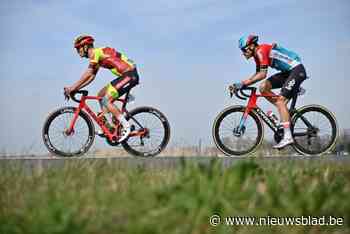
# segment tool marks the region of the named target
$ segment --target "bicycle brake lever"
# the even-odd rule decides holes
[[[232,99],[234,92],[234,88],[231,86],[229,86],[230,99],[231,97]]]
[[[67,101],[71,98],[70,97],[68,93],[67,95],[66,88],[64,88],[64,92],[63,93],[66,101]]]
[[[64,92],[65,101],[69,101],[70,97],[70,96],[65,93]]]
[[[230,92],[230,98],[234,97],[233,96],[233,92],[231,90]]]

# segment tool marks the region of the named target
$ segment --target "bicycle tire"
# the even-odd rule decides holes
[[[308,105],[300,108],[296,111],[292,117],[292,122],[291,129],[293,133],[294,138],[294,142],[293,147],[296,151],[304,155],[321,155],[330,151],[333,149],[336,143],[339,133],[338,125],[336,119],[335,115],[330,111],[324,107],[319,105]],[[302,116],[307,119],[306,114],[312,112],[321,113],[329,122],[331,128],[331,136],[328,144],[322,146],[320,143],[321,142],[316,142],[317,146],[321,146],[320,148],[312,150],[305,148],[304,144],[308,140],[301,137],[295,136],[298,132],[296,123],[299,119],[304,122]],[[311,132],[307,137],[311,138]],[[310,117],[306,120],[310,121]]]
[[[152,107],[145,106],[143,107],[139,107],[134,109],[130,111],[126,118],[135,128],[136,123],[133,123],[133,118],[137,120],[141,124],[143,128],[148,128],[147,123],[139,118],[137,115],[145,114],[149,114],[159,120],[162,126],[164,133],[160,142],[157,146],[151,149],[145,151],[137,149],[142,147],[139,145],[133,145],[133,140],[139,137],[131,137],[121,143],[123,148],[129,153],[135,156],[144,157],[152,157],[157,155],[163,151],[167,145],[170,139],[170,126],[169,122],[163,113],[156,109]],[[147,139],[151,139],[155,130],[150,130],[149,136]],[[139,139],[140,141],[147,140],[140,137]]]
[[[53,122],[56,118],[65,114],[70,113],[74,114],[77,108],[75,107],[64,107],[56,110],[51,113],[46,119],[43,126],[42,133],[42,137],[45,145],[48,151],[58,156],[67,157],[80,156],[87,152],[93,144],[95,136],[95,132],[94,125],[90,118],[84,111],[80,111],[78,119],[81,117],[83,121],[87,124],[88,132],[87,140],[84,143],[79,149],[73,152],[68,152],[58,148],[55,144],[54,145],[50,136],[50,126],[52,126]],[[63,134],[64,129],[61,129]]]
[[[254,121],[256,125],[257,131],[257,135],[255,139],[255,141],[251,147],[246,150],[233,150],[228,147],[225,143],[225,139],[221,139],[219,132],[224,119],[229,115],[236,112],[241,112],[243,116],[243,114],[245,110],[245,106],[232,106],[225,109],[221,112],[218,115],[215,119],[213,124],[212,133],[215,145],[216,145],[219,150],[223,153],[228,156],[239,156],[249,154],[255,152],[262,142],[264,132],[264,128],[261,121],[259,116],[258,116],[254,110],[250,112],[248,116],[250,116]],[[233,133],[233,128],[232,130],[232,135]]]

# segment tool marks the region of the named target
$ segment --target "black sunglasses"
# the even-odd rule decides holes
[[[249,49],[248,46],[245,47],[240,50],[244,53],[249,52],[247,51],[251,51],[250,47]]]

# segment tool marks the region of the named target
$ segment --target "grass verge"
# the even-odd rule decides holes
[[[243,160],[224,170],[220,161],[214,160],[208,165],[184,163],[176,169],[125,168],[116,170],[114,166],[105,162],[90,162],[78,160],[61,167],[36,170],[28,170],[18,165],[0,166],[0,233],[8,234],[17,233],[97,233],[101,234],[116,233],[239,233],[350,233],[350,168],[343,164],[318,161],[275,161]],[[256,226],[241,225],[231,226],[223,224],[226,216],[283,217],[331,216],[345,219],[342,226],[296,225]],[[209,224],[209,217],[214,214],[219,214],[222,218],[222,224],[214,227]]]

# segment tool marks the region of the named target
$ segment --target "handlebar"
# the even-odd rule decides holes
[[[236,97],[242,100],[245,100],[251,96],[251,94],[247,94],[243,91],[246,90],[252,91],[250,92],[256,91],[256,88],[255,87],[245,87],[239,90],[235,90],[230,92],[230,94],[231,98],[234,93]]]
[[[88,91],[86,90],[77,90],[79,91],[74,91],[70,93],[70,96],[72,100],[78,103],[80,103],[81,99],[78,99],[75,97],[77,94],[81,94],[82,96],[86,96],[88,95]]]
[[[239,94],[239,90],[235,90],[237,91],[234,91],[235,96],[240,99],[244,100],[248,99],[244,97]]]

